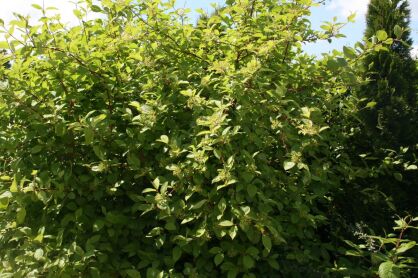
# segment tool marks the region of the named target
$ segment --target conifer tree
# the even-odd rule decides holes
[[[363,109],[363,118],[365,122],[367,138],[372,138],[373,145],[396,148],[395,147],[414,144],[417,138],[414,126],[414,120],[416,114],[417,94],[417,70],[410,52],[412,43],[409,26],[410,22],[410,12],[408,0],[371,0],[366,18],[367,26],[364,36],[369,39],[379,32],[383,38],[387,35],[388,39],[393,39],[393,43],[388,50],[372,54],[366,59],[366,68],[365,75],[371,81],[361,89],[360,97],[367,99],[368,106]],[[385,35],[381,30],[386,31]]]
[[[361,87],[357,95],[362,100],[359,115],[364,125],[355,136],[352,153],[357,157],[359,153],[369,155],[368,159],[361,162],[366,164],[370,170],[370,178],[365,182],[360,180],[359,187],[347,185],[345,192],[354,192],[360,188],[367,188],[378,196],[382,193],[392,201],[390,206],[380,203],[381,199],[367,196],[367,201],[362,200],[355,204],[349,204],[352,215],[361,215],[365,211],[373,209],[374,213],[368,215],[369,219],[363,219],[367,224],[374,228],[383,227],[390,228],[391,222],[383,223],[382,219],[394,209],[400,212],[413,212],[417,210],[416,197],[418,193],[418,172],[405,170],[404,165],[415,164],[418,139],[418,131],[415,124],[418,120],[417,105],[418,72],[415,62],[412,58],[411,49],[413,42],[410,35],[410,12],[408,0],[370,0],[366,17],[367,26],[365,32],[365,41],[385,41],[389,46],[381,51],[368,54],[364,62],[364,77],[370,81]],[[342,198],[350,197],[354,193],[349,193]],[[389,165],[389,161],[398,163]],[[381,206],[379,210],[374,208]]]

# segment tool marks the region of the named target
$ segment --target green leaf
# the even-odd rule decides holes
[[[43,250],[39,248],[40,249],[37,249],[34,253],[34,258],[39,261],[40,260],[42,259],[44,255],[44,251]]]
[[[385,41],[388,37],[387,33],[385,32],[387,31],[381,30],[380,30],[376,32],[376,36],[379,41]]]
[[[127,155],[127,161],[130,167],[132,167],[132,169],[136,170],[140,169],[141,163],[140,159],[139,159],[138,155],[135,154],[131,152],[130,151]]]
[[[135,108],[139,111],[141,111],[141,105],[140,103],[136,101],[133,101],[129,103],[129,105],[134,107]]]
[[[36,4],[32,4],[31,6],[36,9],[41,10],[43,9],[40,5]]]
[[[206,233],[206,229],[204,228],[202,229],[198,229],[195,234],[195,237],[198,238],[202,236]]]
[[[165,226],[164,226],[166,230],[172,231],[176,231],[177,227],[176,222],[174,221],[168,221]]]
[[[256,195],[257,191],[258,190],[256,186],[252,184],[249,184],[246,186],[248,195],[252,198]]]
[[[93,145],[93,150],[95,154],[99,159],[104,160],[106,159],[105,154],[103,150],[100,146],[96,145],[94,147]]]
[[[43,227],[39,229],[38,234],[33,240],[37,242],[42,243],[42,242],[44,238],[44,232],[45,228]]]
[[[269,236],[265,235],[262,236],[262,241],[263,245],[268,252],[270,252],[272,247],[272,245],[271,238]]]
[[[15,175],[12,182],[9,191],[10,189],[10,192],[14,193],[18,192],[17,182],[16,175]]]
[[[343,48],[344,55],[348,58],[353,59],[357,57],[357,56],[353,48],[345,46]]]
[[[11,179],[11,177],[6,175],[2,176],[0,176],[0,181],[10,181]]]
[[[253,258],[251,256],[245,255],[243,257],[243,264],[246,269],[250,269],[254,267],[255,263]]]
[[[302,114],[302,116],[309,119],[311,115],[311,111],[309,107],[303,107],[301,108]]]
[[[134,269],[129,269],[125,270],[126,274],[131,278],[141,278],[141,276],[140,272]]]
[[[366,106],[366,108],[372,108],[376,106],[377,104],[377,102],[371,101],[373,102],[368,102]]]
[[[12,197],[12,196],[11,192],[7,191],[4,191],[0,196],[0,210],[4,210],[8,208],[9,202]]]
[[[100,231],[103,227],[104,227],[105,223],[104,221],[99,219],[100,220],[96,220],[93,225],[93,231],[96,232]]]
[[[296,164],[294,162],[290,161],[285,161],[284,164],[284,170],[288,171],[289,170],[293,168]]]
[[[399,267],[392,262],[390,261],[388,261],[381,264],[380,265],[378,271],[380,278],[399,278],[400,276],[400,271]]]
[[[234,225],[234,223],[228,220],[226,220],[219,222],[219,224],[217,225],[224,227],[229,227]]]
[[[401,173],[397,172],[392,175],[394,176],[396,180],[401,182],[403,179],[403,175]]]
[[[78,19],[82,19],[83,15],[81,11],[77,9],[75,9],[74,8],[73,13]]]
[[[167,144],[169,143],[169,139],[167,135],[162,135],[159,140],[159,141],[164,143]]]
[[[275,259],[271,258],[267,260],[269,261],[268,262],[271,267],[276,270],[280,270],[280,266],[278,262]]]
[[[194,210],[199,209],[208,201],[206,200],[202,200],[192,205],[190,209]]]
[[[229,270],[227,274],[227,278],[236,278],[238,275],[238,271],[239,273],[238,269],[232,269],[230,270]]]
[[[214,258],[214,262],[216,266],[220,265],[223,262],[224,258],[224,254],[222,253],[218,253]]]
[[[17,224],[22,224],[24,221],[26,217],[26,209],[22,207],[17,210],[16,216],[16,220]]]
[[[403,253],[416,246],[416,242],[414,241],[410,241],[406,243],[402,243],[396,250],[397,255],[398,254]]]
[[[90,267],[90,272],[91,278],[99,278],[101,277],[99,269],[96,267]]]
[[[401,39],[403,34],[403,30],[399,25],[395,25],[394,29],[394,33],[397,39]]]
[[[142,193],[144,194],[149,193],[153,193],[157,192],[157,190],[153,188],[147,188],[143,190]]]
[[[31,149],[31,153],[34,154],[36,154],[42,151],[43,147],[41,145],[37,145],[35,146]]]
[[[408,170],[418,170],[418,166],[416,165],[410,165],[405,169]]]
[[[95,127],[101,122],[108,117],[107,116],[106,114],[101,114],[93,118],[92,122],[92,126]]]
[[[237,226],[233,226],[229,229],[228,233],[231,239],[234,240],[236,236],[238,231],[238,227]]]
[[[347,18],[347,21],[349,22],[353,22],[351,23],[355,22],[356,13],[354,13],[350,14]]]
[[[177,246],[173,248],[172,255],[173,261],[176,262],[179,260],[182,254],[182,251],[180,247]]]
[[[164,275],[163,271],[161,271],[155,268],[150,267],[150,268],[147,269],[146,277],[149,278],[163,278],[164,276]]]
[[[95,5],[91,5],[91,7],[90,7],[92,11],[98,13],[102,12],[102,10],[99,6]]]
[[[101,162],[102,163],[100,163],[97,165],[92,166],[91,169],[94,172],[103,172],[107,169],[106,164],[105,164]]]
[[[182,220],[181,224],[185,224],[190,222],[194,220],[196,217],[194,216],[189,216],[191,217],[186,217],[186,218]]]
[[[84,130],[85,143],[88,145],[92,144],[93,142],[94,136],[94,132],[92,128],[88,127],[87,126]]]
[[[0,41],[0,49],[9,49],[9,43],[6,41]]]
[[[210,254],[217,254],[222,252],[223,250],[222,248],[218,247],[212,247],[209,251]]]
[[[389,38],[385,40],[384,43],[388,45],[392,45],[394,41],[392,38]]]
[[[153,187],[157,190],[158,190],[160,186],[160,181],[158,177],[156,178],[155,178],[153,182],[152,181]]]
[[[329,69],[333,72],[335,72],[339,70],[339,66],[340,67],[338,62],[334,59],[330,59],[327,61],[327,65]]]
[[[250,213],[251,209],[249,206],[242,206],[241,209],[244,213],[244,215],[248,215]]]
[[[55,124],[55,132],[57,136],[61,137],[65,135],[66,131],[66,124],[62,122]]]

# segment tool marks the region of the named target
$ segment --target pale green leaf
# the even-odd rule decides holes
[[[0,210],[3,210],[8,208],[9,202],[12,197],[12,194],[8,191],[3,192],[0,196]]]
[[[372,108],[376,106],[377,104],[377,102],[371,101],[373,102],[368,102],[366,106],[366,108]]]
[[[169,143],[169,139],[167,135],[162,135],[159,140],[161,142],[167,144]]]
[[[376,32],[376,36],[379,41],[383,41],[387,39],[388,37],[387,33],[385,32],[387,31],[381,30],[380,30]]]
[[[42,6],[41,6],[37,4],[32,4],[31,6],[36,9],[41,10],[43,9]]]
[[[398,254],[403,253],[409,250],[410,249],[414,248],[416,246],[416,242],[414,241],[410,241],[406,243],[402,243],[396,250],[397,255]]]
[[[378,271],[380,278],[399,278],[400,276],[400,271],[399,267],[392,262],[390,261],[388,261],[381,264],[380,265]]]
[[[219,222],[219,224],[217,225],[225,227],[233,226],[234,224],[234,223],[228,220],[226,220]]]
[[[418,169],[417,165],[410,165],[405,169],[408,170],[418,170]]]
[[[40,260],[42,259],[44,255],[44,251],[43,250],[39,248],[40,249],[37,249],[34,253],[34,258],[39,261]]]
[[[294,162],[290,161],[285,161],[284,164],[284,170],[288,171],[289,170],[293,168],[296,164]]]
[[[18,192],[18,189],[16,176],[14,176],[14,177],[9,190],[13,193]]]

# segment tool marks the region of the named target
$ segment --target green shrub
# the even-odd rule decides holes
[[[312,277],[323,275],[333,264],[332,253],[335,247],[329,244],[329,236],[321,227],[328,223],[327,214],[333,190],[338,190],[342,177],[356,174],[341,151],[346,131],[339,123],[344,111],[353,107],[345,96],[347,85],[355,86],[358,82],[353,69],[358,58],[355,50],[350,48],[317,62],[302,52],[302,44],[322,38],[331,39],[341,24],[326,25],[324,33],[311,31],[307,18],[311,1],[230,1],[225,8],[195,25],[189,23],[183,10],[174,10],[171,2],[163,4],[159,1],[104,0],[98,7],[88,1],[75,12],[81,22],[79,26],[65,29],[57,19],[44,17],[38,25],[30,25],[26,18],[20,17],[12,24],[25,31],[20,40],[7,33],[12,62],[11,69],[1,68],[3,84],[0,93],[0,271],[4,277],[211,277],[219,276],[270,277],[280,274],[292,277],[308,274]],[[86,14],[92,11],[99,13],[98,19],[86,20]]]

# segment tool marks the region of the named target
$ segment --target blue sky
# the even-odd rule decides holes
[[[321,53],[332,51],[334,49],[340,49],[345,45],[353,45],[358,41],[362,40],[363,34],[365,27],[365,14],[367,11],[367,6],[370,0],[328,0],[326,4],[312,9],[312,15],[310,19],[314,28],[319,30],[320,26],[323,21],[332,21],[333,16],[337,16],[340,21],[344,21],[352,12],[356,12],[356,22],[345,26],[342,32],[348,37],[334,40],[331,44],[325,41],[310,45],[305,47],[305,49],[308,53],[317,55]],[[177,5],[179,7],[187,7],[192,9],[201,8],[208,12],[212,10],[210,3],[223,4],[223,0],[212,1],[206,0],[196,1],[198,0],[178,0]],[[418,0],[409,0],[410,6],[412,13],[411,15],[412,21],[411,20],[412,35],[415,47],[418,51]]]
[[[330,44],[327,42],[322,42],[307,46],[305,49],[308,53],[314,54],[318,54],[331,51],[333,49],[340,49],[344,45],[352,45],[357,41],[361,40],[365,27],[365,21],[364,16],[367,10],[368,0],[328,0],[326,5],[312,9],[311,21],[315,29],[319,29],[322,21],[331,21],[334,16],[338,17],[340,21],[344,21],[347,16],[352,12],[356,12],[357,16],[356,23],[349,24],[341,31],[348,37],[344,39],[339,39]],[[71,0],[0,0],[0,18],[7,22],[13,19],[13,12],[17,12],[25,15],[29,14],[35,20],[40,17],[40,13],[31,7],[32,3],[42,4],[43,1],[46,6],[54,6],[58,8],[64,22],[78,24],[73,14],[74,5]],[[222,4],[225,0],[177,0],[177,8],[184,7],[194,9],[201,8],[209,12],[212,10],[210,3],[215,3]],[[418,0],[409,0],[412,13],[412,36],[414,40],[414,45],[418,55]]]
[[[311,21],[314,27],[315,28],[319,28],[321,22],[326,21],[331,21],[333,16],[337,16],[340,20],[344,20],[351,12],[356,12],[356,22],[346,25],[342,31],[342,33],[348,37],[336,40],[331,44],[327,42],[320,42],[315,45],[311,45],[307,51],[313,53],[320,53],[329,51],[335,48],[340,49],[344,45],[354,45],[355,42],[362,40],[364,31],[366,27],[365,14],[367,11],[368,0],[330,0],[326,5],[312,9]],[[411,34],[414,41],[414,46],[418,47],[418,0],[409,0],[411,11],[411,24],[410,26],[412,30]]]

